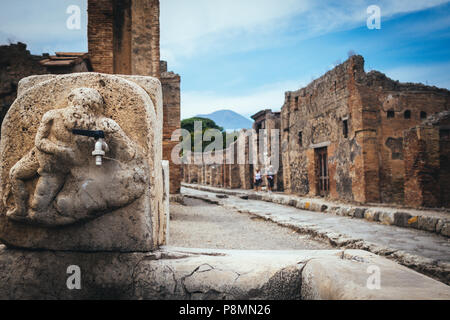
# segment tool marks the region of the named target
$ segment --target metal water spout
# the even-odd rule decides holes
[[[108,151],[108,146],[104,140],[103,138],[100,138],[96,141],[94,150],[92,153],[93,157],[94,155],[96,159],[96,164],[97,166],[101,166],[102,164],[102,159],[105,155],[105,151]]]
[[[102,161],[105,154],[109,149],[109,148],[105,141],[104,140],[105,136],[103,131],[99,130],[96,131],[88,130],[73,129],[72,132],[73,134],[85,136],[89,137],[93,137],[96,141],[95,145],[94,150],[92,154],[95,158],[95,162],[97,166],[101,166],[102,165]]]

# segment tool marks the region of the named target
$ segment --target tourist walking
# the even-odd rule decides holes
[[[269,193],[271,193],[273,189],[274,185],[274,173],[273,166],[270,166],[268,170],[267,171],[266,177],[267,181],[267,188]]]
[[[262,176],[259,168],[257,168],[255,172],[254,179],[254,184],[256,192],[261,190],[262,180]]]

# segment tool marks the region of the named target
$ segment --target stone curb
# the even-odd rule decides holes
[[[365,219],[372,222],[378,222],[387,225],[393,225],[405,228],[412,228],[438,234],[446,237],[450,237],[450,219],[438,217],[416,215],[413,213],[409,213],[407,209],[382,208],[365,206],[356,206],[327,202],[314,199],[305,199],[300,197],[288,195],[270,194],[266,193],[262,194],[251,191],[247,192],[232,191],[230,190],[207,186],[182,183],[182,186],[185,187],[202,191],[213,192],[242,197],[253,200],[258,200],[275,203],[283,205],[295,207],[299,209],[332,214],[354,218]]]
[[[343,234],[331,232],[314,227],[295,224],[290,220],[286,220],[275,215],[248,210],[235,205],[225,204],[220,201],[211,199],[207,196],[193,195],[185,195],[185,197],[193,198],[220,205],[228,209],[235,210],[239,212],[254,215],[268,221],[273,222],[281,226],[289,228],[301,234],[307,234],[317,239],[325,240],[333,246],[338,248],[349,249],[356,249],[365,250],[378,255],[383,256],[409,268],[438,280],[450,286],[450,263],[435,260],[411,254],[401,250],[385,247],[366,241]]]

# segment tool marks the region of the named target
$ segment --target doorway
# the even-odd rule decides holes
[[[328,162],[327,147],[319,148],[315,149],[316,169],[317,176],[318,180],[318,194],[321,196],[325,196],[329,194],[329,183]]]

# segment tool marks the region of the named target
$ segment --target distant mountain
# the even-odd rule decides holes
[[[214,121],[218,125],[222,127],[227,131],[232,130],[247,129],[252,127],[253,122],[247,118],[231,110],[219,110],[209,114],[197,115],[196,117],[208,118]]]

